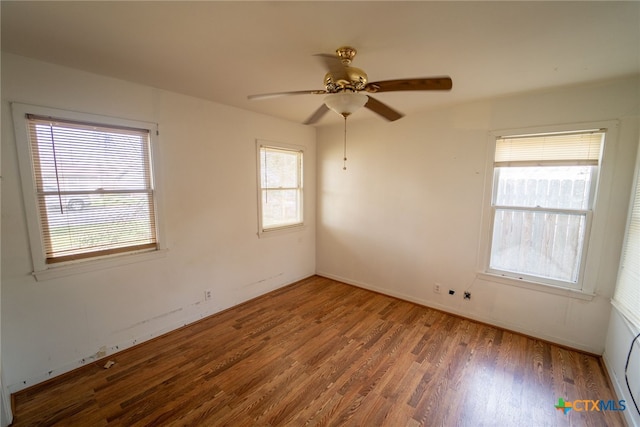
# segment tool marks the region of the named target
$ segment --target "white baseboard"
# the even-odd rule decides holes
[[[104,355],[97,357],[96,354],[91,354],[61,366],[59,366],[39,375],[35,375],[16,384],[10,384],[7,391],[11,394],[18,392],[32,386],[64,374],[92,363],[107,359],[114,354],[118,353],[157,337],[195,322],[216,313],[208,313],[201,313],[196,316],[182,320],[182,321],[148,334],[130,340],[106,347]]]
[[[545,334],[538,331],[532,330],[507,323],[492,318],[481,316],[463,311],[457,310],[447,306],[435,303],[431,301],[418,298],[384,288],[380,288],[361,282],[342,277],[329,273],[318,271],[317,275],[325,277],[351,285],[365,289],[413,303],[473,320],[532,337],[596,355],[602,355],[602,349],[583,345],[583,344],[552,335]]]
[[[613,386],[616,396],[625,400],[628,404],[627,406],[628,410],[622,412],[623,416],[629,427],[640,427],[640,426],[631,416],[630,411],[635,409],[631,403],[630,399],[627,399],[628,394],[624,387],[623,388],[614,372],[611,368],[611,364],[605,352],[602,357],[605,368]]]
[[[199,321],[207,317],[214,315],[232,307],[226,307],[214,306],[211,310],[193,312],[187,307],[177,308],[170,313],[174,313],[185,311],[193,313],[188,316],[172,323],[165,327],[150,333],[139,336],[134,339],[108,346],[103,349],[104,353],[97,357],[95,353],[86,356],[70,362],[64,365],[55,367],[44,373],[32,376],[17,383],[9,384],[6,389],[7,396],[0,396],[3,398],[32,386],[95,362],[102,361],[106,362],[110,356],[128,349],[157,337]],[[275,288],[266,290],[258,295],[247,299],[248,300],[292,284],[309,277],[311,277],[315,274],[307,274],[278,285]],[[234,305],[242,304],[245,301],[241,301]],[[1,391],[5,391],[3,387]]]

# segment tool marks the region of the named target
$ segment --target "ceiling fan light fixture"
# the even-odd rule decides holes
[[[350,115],[365,105],[368,100],[368,96],[357,92],[340,92],[338,93],[330,94],[325,97],[324,102],[326,106],[335,112],[345,117]]]

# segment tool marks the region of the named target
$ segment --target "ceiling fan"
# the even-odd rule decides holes
[[[324,78],[325,90],[304,90],[251,95],[247,98],[251,100],[264,99],[282,96],[312,94],[326,95],[324,102],[304,123],[313,124],[322,118],[329,108],[345,118],[363,106],[390,121],[395,121],[404,115],[368,94],[397,91],[435,91],[452,90],[452,80],[448,76],[391,80],[368,82],[367,74],[360,69],[350,65],[357,52],[355,48],[347,46],[336,49],[336,55],[324,54],[315,55],[322,59],[328,71]]]

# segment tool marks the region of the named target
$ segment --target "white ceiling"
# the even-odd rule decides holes
[[[343,2],[249,2],[179,1],[121,2],[1,1],[2,50],[58,64],[178,92],[302,123],[322,102],[321,96],[311,94],[249,102],[248,94],[321,88],[325,70],[314,53],[333,53],[340,45],[351,45],[359,51],[353,65],[366,70],[370,81],[404,78],[450,75],[454,83],[452,92],[401,92],[377,94],[376,98],[405,113],[453,103],[619,77],[640,73],[640,2],[495,2],[365,1]],[[318,124],[332,123],[339,118],[329,113]],[[374,114],[364,109],[353,115],[363,117]]]

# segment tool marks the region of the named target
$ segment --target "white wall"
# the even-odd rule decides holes
[[[342,171],[342,123],[320,129],[318,135],[318,186],[317,273],[326,276],[566,345],[598,354],[603,352],[624,227],[638,135],[638,77],[483,101],[409,115],[398,122],[388,123],[365,110],[355,113],[348,127],[348,170]],[[610,141],[605,162],[610,180],[603,186],[599,203],[601,227],[592,231],[599,244],[590,249],[590,273],[597,284],[596,295],[591,301],[483,280],[477,277],[489,132],[495,130],[576,123],[620,119],[618,141]],[[378,94],[378,98],[393,105],[393,94]],[[436,295],[432,289],[437,281],[446,291]],[[473,299],[464,302],[461,293],[468,288]],[[458,291],[452,298],[446,292],[450,288]]]
[[[605,351],[603,356],[607,370],[620,400],[625,400],[627,409],[623,413],[630,426],[640,426],[640,417],[633,403],[625,378],[625,368],[629,354],[631,343],[640,330],[629,323],[617,309],[613,307],[608,330]],[[636,341],[634,349],[631,353],[627,372],[629,383],[637,404],[640,405],[640,343]]]
[[[2,54],[2,160],[3,181],[2,204],[2,357],[4,385],[12,392],[92,361],[103,345],[111,353],[313,274],[315,270],[315,191],[316,177],[315,129],[198,99],[40,62],[9,54]],[[31,274],[32,269],[9,102],[13,101],[159,123],[164,225],[169,250],[164,258],[36,283]],[[257,235],[256,138],[306,146],[305,193],[306,227],[300,231],[259,239]],[[213,290],[213,300],[204,302],[204,289]]]
[[[614,306],[611,312],[603,358],[610,377],[620,399],[625,400],[628,408],[624,413],[629,426],[640,426],[640,416],[633,402],[633,398],[640,407],[640,341],[634,339],[640,332],[640,328],[628,321],[622,313]],[[636,171],[640,170],[640,151],[637,154]],[[638,144],[638,150],[640,150],[640,138]],[[634,343],[633,351],[630,347]],[[633,199],[630,195],[630,204]],[[632,398],[630,390],[634,393]],[[625,371],[627,376],[625,379]]]

